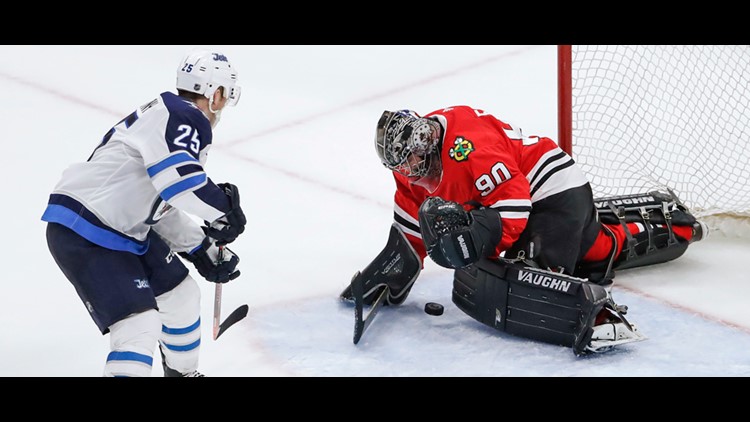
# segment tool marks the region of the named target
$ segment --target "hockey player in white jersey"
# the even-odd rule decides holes
[[[224,54],[197,49],[186,55],[177,68],[176,93],[166,91],[145,103],[110,129],[86,161],[71,165],[64,173],[51,194],[42,220],[48,222],[46,235],[50,251],[59,267],[72,284],[101,333],[110,335],[110,350],[104,366],[104,376],[150,376],[157,343],[160,347],[165,376],[202,376],[198,370],[201,335],[200,312],[200,290],[177,254],[190,261],[207,281],[224,283],[239,277],[238,256],[224,247],[223,259],[219,260],[219,248],[235,240],[244,230],[246,219],[240,205],[238,188],[230,183],[215,184],[204,171],[208,152],[212,144],[212,132],[226,106],[235,106],[240,97],[237,73]],[[206,226],[196,223],[190,215],[205,220]]]

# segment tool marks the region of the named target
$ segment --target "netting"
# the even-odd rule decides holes
[[[701,46],[620,45],[616,46],[572,46],[572,79],[573,155],[589,177],[596,196],[603,196],[639,193],[662,187],[670,187],[697,216],[724,213],[750,217],[750,47],[737,45]]]

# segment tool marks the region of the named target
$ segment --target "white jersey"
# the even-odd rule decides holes
[[[195,104],[170,92],[166,92],[123,119],[108,132],[86,162],[76,163],[66,169],[51,195],[42,220],[64,225],[88,240],[105,248],[142,254],[148,249],[147,234],[152,228],[177,252],[190,252],[199,246],[206,235],[190,214],[211,223],[230,211],[230,203],[226,194],[207,177],[204,168],[212,140],[212,131],[209,120]]]

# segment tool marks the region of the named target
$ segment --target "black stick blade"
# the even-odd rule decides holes
[[[354,345],[358,343],[364,331],[363,302],[363,287],[361,278],[361,274],[358,270],[353,277],[350,285],[351,287],[351,293],[354,300],[355,308],[355,321],[353,341]]]
[[[219,325],[219,329],[216,338],[218,339],[219,336],[230,327],[247,316],[249,309],[249,307],[246,303],[235,310]]]
[[[363,282],[360,272],[357,272],[353,278],[351,284],[352,293],[355,304],[355,321],[353,341],[355,345],[359,342],[362,336],[374,319],[379,310],[383,306],[389,290],[387,286],[382,287],[377,298],[370,308],[367,316],[364,315]]]

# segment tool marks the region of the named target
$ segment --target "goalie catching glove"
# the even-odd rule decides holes
[[[228,197],[230,204],[230,210],[222,217],[211,223],[205,222],[204,232],[210,237],[216,240],[217,246],[222,246],[232,242],[241,234],[244,232],[247,220],[240,205],[240,198],[237,186],[230,183],[220,183],[216,185],[222,189]]]
[[[219,283],[225,283],[235,279],[240,275],[240,271],[236,269],[239,262],[239,257],[226,247],[223,247],[222,259],[219,259],[219,247],[215,244],[209,238],[205,238],[201,245],[190,253],[180,252],[179,255],[194,264],[195,268],[207,281]]]
[[[465,267],[483,258],[493,254],[502,237],[502,223],[498,212],[490,208],[478,208],[467,212],[461,205],[455,202],[446,201],[439,197],[429,197],[422,204],[418,212],[421,234],[428,255],[440,266],[456,269]]]

